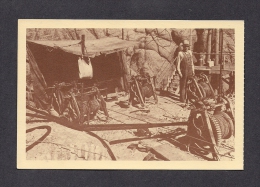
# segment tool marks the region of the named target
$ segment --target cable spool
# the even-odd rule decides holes
[[[222,112],[219,112],[213,115],[209,114],[209,116],[213,132],[216,142],[216,143],[218,146],[221,140],[222,139],[227,139],[231,137],[231,135],[234,135],[234,125],[232,120],[226,113]]]
[[[210,88],[208,84],[202,81],[200,83],[199,81],[199,86],[202,93],[203,93],[203,97],[206,98],[208,98],[212,97],[212,93]]]
[[[223,122],[224,126],[223,128],[225,129],[223,135],[223,137],[221,138],[226,139],[227,139],[231,137],[231,135],[234,135],[234,124],[232,120],[228,114],[224,112],[218,112],[215,114],[213,115],[215,116],[221,120]]]
[[[229,133],[229,128],[228,123],[223,117],[221,114],[216,114],[218,115],[214,115],[215,119],[216,117],[219,122],[220,127],[221,129],[222,139],[226,139],[226,138]]]
[[[188,81],[187,90],[187,97],[189,101],[193,103],[198,100],[203,99],[215,98],[215,96],[211,86],[206,76],[206,78],[199,79],[195,77],[191,77]]]

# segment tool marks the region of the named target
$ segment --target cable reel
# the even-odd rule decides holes
[[[211,125],[216,143],[218,145],[219,145],[222,139],[229,139],[233,134],[234,136],[234,124],[232,120],[228,114],[222,111],[221,112],[217,112],[217,113],[213,115],[209,114],[209,117]]]
[[[213,89],[206,75],[202,73],[197,77],[191,77],[188,79],[187,86],[187,99],[192,103],[194,103],[200,100],[211,99],[215,99],[215,97]]]
[[[217,150],[216,146],[220,146],[223,139],[229,139],[233,135],[234,137],[234,131],[235,127],[232,119],[226,112],[222,111],[218,111],[213,114],[212,115],[212,111],[200,108],[194,110],[191,115],[189,119],[189,123],[187,135],[190,137],[190,141],[187,147],[189,152],[191,148],[194,153],[198,155],[205,156],[211,153],[214,159],[218,161]]]

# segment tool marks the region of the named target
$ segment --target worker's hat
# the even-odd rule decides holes
[[[189,41],[187,40],[183,40],[183,46],[185,46],[189,47],[190,45]]]

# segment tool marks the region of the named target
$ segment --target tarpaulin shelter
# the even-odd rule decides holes
[[[40,90],[44,87],[53,85],[54,82],[68,82],[76,80],[79,80],[78,58],[82,55],[81,44],[80,40],[52,41],[31,41],[27,40],[27,49],[34,58],[33,62],[38,66],[39,71],[33,72],[38,76],[42,76],[46,82],[46,84],[40,84],[43,86]],[[115,87],[121,87],[122,89],[126,89],[127,83],[125,76],[127,74],[126,67],[127,69],[123,51],[127,48],[135,45],[135,42],[123,40],[115,37],[104,38],[93,40],[86,40],[85,43],[86,50],[85,57],[90,57],[93,69],[93,79],[89,80],[84,80],[87,85],[91,86],[95,82],[108,82],[108,91],[112,92]]]
[[[27,104],[32,105],[36,105],[37,108],[41,108],[46,109],[47,105],[47,97],[45,89],[46,89],[47,85],[43,76],[30,49],[28,45],[26,45],[26,98]]]

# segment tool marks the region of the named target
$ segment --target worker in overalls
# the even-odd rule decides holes
[[[178,60],[177,59],[179,52],[183,50],[183,44],[181,41],[180,43],[176,49],[174,53],[174,58],[173,56],[174,61],[173,66],[174,64],[173,70],[174,68],[174,74],[177,75],[178,75],[177,66],[177,62]],[[179,95],[180,91],[180,86],[179,84],[175,92],[175,95]]]
[[[188,40],[184,40],[183,43],[183,51],[181,51],[178,53],[177,62],[177,71],[180,77],[180,101],[184,103],[186,103],[186,95],[187,83],[188,77],[194,76],[194,68],[192,52],[189,49],[190,45]]]

